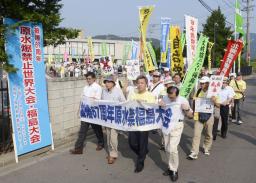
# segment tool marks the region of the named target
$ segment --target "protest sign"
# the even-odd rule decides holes
[[[206,98],[196,98],[195,101],[195,112],[208,113],[213,113],[214,109],[214,105],[211,100],[212,99]]]
[[[161,49],[161,63],[166,63],[166,54],[168,47],[168,39],[170,24],[171,19],[169,18],[161,18],[161,41],[160,45]]]
[[[140,65],[139,60],[127,60],[126,63],[127,75],[127,79],[130,80],[136,80],[136,79],[140,74]]]
[[[52,144],[52,134],[49,117],[46,85],[44,60],[43,41],[43,29],[41,23],[25,22],[19,22],[13,19],[5,18],[4,20],[4,24],[11,28],[7,28],[6,34],[6,51],[8,55],[9,63],[14,65],[14,67],[18,68],[17,72],[8,74],[11,115],[12,119],[13,137],[16,159],[16,163],[18,160],[18,156],[50,145]]]
[[[224,77],[222,76],[212,75],[210,78],[209,88],[208,89],[207,98],[211,98],[213,96],[217,96],[217,94],[221,91],[223,79]]]

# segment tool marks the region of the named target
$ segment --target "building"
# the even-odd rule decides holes
[[[67,60],[78,61],[79,61],[83,62],[86,57],[87,59],[88,55],[88,50],[87,39],[81,37],[77,37],[79,38],[66,40],[66,43],[64,44],[59,45],[55,47],[50,45],[45,47],[44,49],[45,59],[47,61],[62,62],[64,59],[64,54],[68,55],[67,56]],[[113,58],[115,62],[119,64],[124,64],[122,63],[123,57],[123,50],[125,46],[126,45],[132,42],[131,41],[117,40],[109,40],[93,39],[93,46],[94,50],[95,60],[100,60],[98,59],[102,56],[101,53],[101,47],[102,43],[106,43],[107,51],[111,57],[112,58]],[[130,58],[130,54],[129,52],[128,58]]]

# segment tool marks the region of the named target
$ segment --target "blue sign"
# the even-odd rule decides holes
[[[14,65],[18,70],[17,72],[8,74],[11,113],[12,119],[12,124],[14,135],[15,150],[17,155],[21,155],[50,145],[52,144],[52,136],[49,116],[47,95],[45,73],[43,42],[43,31],[41,23],[25,22],[17,24],[18,21],[8,18],[4,18],[4,24],[8,26],[6,33],[6,51],[8,55],[9,63]]]
[[[169,33],[170,23],[170,18],[161,18],[161,52],[166,52],[167,48],[167,41]]]

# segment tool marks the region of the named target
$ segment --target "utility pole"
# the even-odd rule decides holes
[[[250,67],[250,58],[251,54],[250,53],[250,46],[251,42],[250,39],[250,22],[251,16],[250,18],[251,10],[252,12],[254,6],[251,5],[251,1],[254,1],[252,0],[244,0],[246,1],[242,1],[246,3],[246,5],[243,10],[244,11],[246,11],[246,23],[247,21],[246,26],[246,61]]]

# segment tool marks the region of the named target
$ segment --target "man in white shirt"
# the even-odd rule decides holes
[[[228,128],[228,124],[229,106],[230,104],[235,95],[234,89],[233,91],[228,85],[228,83],[229,81],[227,77],[224,77],[223,82],[222,88],[218,96],[220,100],[220,115],[222,124],[221,125],[221,136],[222,138],[226,138]],[[215,140],[217,135],[218,121],[216,121],[214,122],[213,131],[213,139]]]
[[[164,96],[162,100],[159,102],[160,106],[164,107],[168,107],[168,105],[172,105],[172,114],[168,129],[163,127],[162,129],[164,136],[165,145],[165,149],[168,160],[168,169],[163,173],[164,177],[169,175],[172,181],[177,181],[178,177],[178,169],[179,161],[178,150],[178,146],[180,141],[184,126],[183,122],[184,120],[184,116],[186,115],[191,118],[193,117],[193,112],[189,105],[189,103],[187,99],[181,96],[179,96],[179,90],[176,86],[172,86],[168,88],[167,89],[167,96]]]
[[[98,144],[96,150],[99,151],[103,149],[104,145],[104,140],[103,135],[102,128],[100,125],[92,124],[87,122],[81,121],[81,124],[78,136],[78,138],[75,144],[75,148],[70,150],[70,153],[73,154],[83,154],[84,143],[86,139],[87,133],[88,130],[90,125],[91,125],[97,138],[98,142]],[[86,74],[86,78],[88,85],[85,86],[83,90],[82,98],[85,97],[91,98],[96,100],[100,100],[101,99],[102,89],[100,85],[96,83],[96,77],[95,73],[91,72],[89,72]]]

